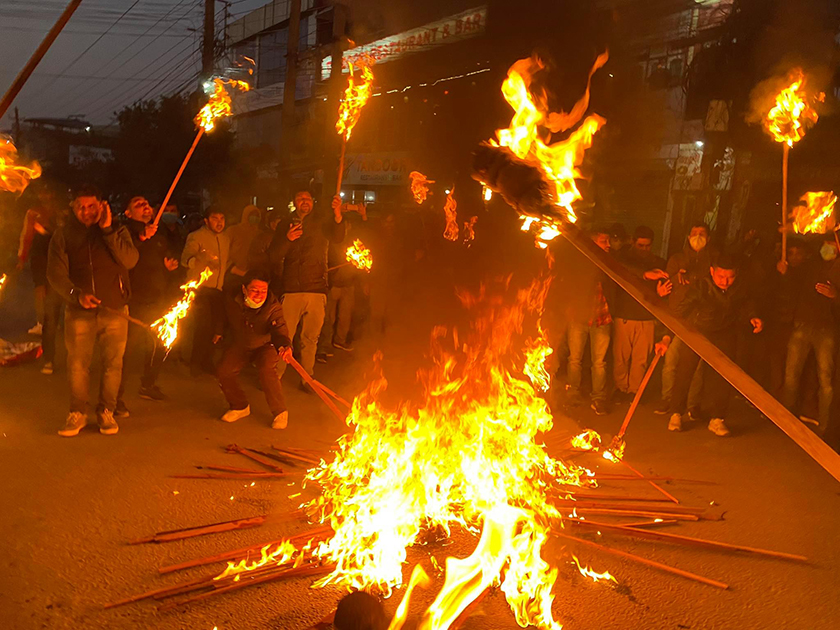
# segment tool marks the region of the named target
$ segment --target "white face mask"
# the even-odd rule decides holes
[[[707,237],[703,235],[697,235],[689,237],[689,243],[691,247],[695,252],[699,252],[701,250],[706,247],[707,241]]]
[[[837,250],[835,246],[829,243],[824,243],[820,249],[820,255],[824,261],[831,261],[837,259]]]
[[[265,302],[267,298],[263,298],[260,302],[253,301],[248,295],[244,295],[244,301],[247,306],[252,309],[259,309]]]

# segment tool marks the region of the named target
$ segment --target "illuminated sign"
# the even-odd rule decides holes
[[[371,57],[378,64],[386,63],[410,55],[429,51],[440,45],[454,43],[484,34],[486,28],[487,6],[481,6],[453,16],[447,17],[408,31],[353,48],[345,52],[342,58],[343,64],[343,72],[347,73],[347,62],[364,55]],[[322,81],[330,76],[332,61],[330,55],[322,59],[321,74]]]

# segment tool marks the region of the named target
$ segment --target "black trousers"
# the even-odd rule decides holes
[[[684,414],[687,410],[687,402],[692,379],[700,358],[688,345],[681,346],[675,377],[674,387],[670,402],[670,413]],[[712,369],[707,369],[703,371],[704,377],[702,397],[704,410],[709,412],[711,418],[724,418],[726,413],[731,393],[731,386],[718,372]],[[707,334],[707,338],[711,341],[730,358],[734,357],[737,346],[737,334],[735,329]]]
[[[128,337],[127,346],[119,391],[118,400],[122,400],[126,385],[130,353],[138,346],[142,347],[143,355],[143,370],[141,378],[141,388],[149,388],[155,385],[159,376],[166,354],[166,350],[157,336],[131,323],[128,329]],[[164,307],[156,304],[136,304],[129,304],[129,311],[130,315],[150,325],[164,314]]]
[[[212,340],[219,323],[224,319],[224,295],[222,291],[214,288],[200,287],[197,292],[195,300],[191,308],[194,325],[194,332],[192,353],[190,363],[193,370],[200,370],[213,371],[213,359],[214,346]]]

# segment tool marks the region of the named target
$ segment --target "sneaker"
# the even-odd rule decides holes
[[[717,436],[722,437],[730,436],[730,432],[722,418],[714,418],[709,422],[708,429]]]
[[[325,353],[317,353],[315,357],[315,360],[317,363],[326,364],[328,359],[328,355]]]
[[[670,410],[670,401],[662,399],[654,409],[654,414],[659,415],[667,415]]]
[[[350,343],[344,342],[333,341],[332,345],[335,348],[349,352],[352,352],[354,349]]]
[[[37,324],[28,330],[28,334],[34,335],[38,335],[38,336],[42,335],[42,331],[43,327],[41,323],[37,323]]]
[[[229,423],[231,423],[250,415],[250,408],[248,405],[246,408],[237,410],[231,409],[224,414],[221,418],[222,421]]]
[[[595,414],[601,416],[608,415],[609,409],[605,401],[601,400],[595,400],[591,402],[591,407]]]
[[[159,388],[159,387],[155,385],[150,387],[141,387],[139,391],[139,397],[145,399],[155,401],[163,401],[167,399],[167,398]]]
[[[58,431],[58,434],[65,437],[69,437],[76,436],[87,424],[87,418],[86,414],[79,412],[70,412],[66,420],[63,428]]]
[[[99,427],[100,433],[104,435],[113,435],[118,433],[119,428],[112,411],[105,409],[98,413]]]
[[[669,431],[682,431],[682,418],[681,414],[677,413],[673,413],[669,419],[668,428]]]
[[[288,424],[288,411],[284,411],[274,417],[272,424],[272,429],[285,429]]]
[[[52,362],[45,362],[40,371],[43,374],[48,375],[52,375],[54,372],[54,367]]]
[[[114,411],[113,412],[114,417],[119,418],[125,418],[129,417],[130,413],[126,405],[123,400],[118,400]]]

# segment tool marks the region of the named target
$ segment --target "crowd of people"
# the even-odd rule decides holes
[[[202,225],[189,233],[176,213],[169,209],[160,218],[144,196],[131,197],[119,218],[97,189],[85,186],[73,192],[69,212],[62,212],[57,197],[43,185],[25,216],[18,255],[18,268],[31,265],[38,323],[29,333],[42,335],[44,375],[54,373],[57,331],[63,314],[68,377],[71,395],[70,410],[59,435],[74,436],[92,420],[89,396],[91,367],[97,346],[102,366],[99,398],[93,410],[101,434],[110,435],[118,432],[117,420],[130,414],[124,398],[127,370],[122,370],[127,347],[137,346],[144,356],[139,396],[156,402],[167,399],[157,382],[167,350],[159,338],[128,320],[151,324],[163,316],[182,294],[183,283],[200,282],[188,320],[192,325],[187,341],[179,339],[178,348],[192,375],[214,374],[230,407],[220,418],[229,423],[250,415],[250,404],[238,380],[244,366],[253,363],[272,416],[272,428],[286,428],[288,413],[280,382],[287,362],[292,360],[293,340],[299,330],[298,352],[303,369],[313,375],[315,362],[326,362],[336,351],[353,352],[350,329],[354,312],[354,295],[360,272],[344,261],[347,238],[366,217],[365,206],[348,206],[335,196],[329,213],[317,213],[311,192],[303,190],[294,195],[294,210],[264,212],[253,205],[244,208],[240,222],[228,227],[225,213],[211,206],[204,211]],[[375,302],[387,304],[394,279],[387,273],[366,275],[363,291],[377,295]],[[381,255],[388,258],[388,239],[372,239],[382,245]],[[378,326],[384,326],[383,307],[378,307]],[[390,221],[385,216],[381,232],[388,234]],[[300,388],[312,394],[311,387],[301,380]]]
[[[795,235],[788,238],[784,260],[776,241],[764,242],[752,231],[728,249],[716,249],[710,242],[710,230],[704,223],[691,225],[683,250],[672,255],[667,262],[651,252],[655,232],[648,227],[639,225],[630,238],[622,225],[590,228],[589,234],[596,245],[622,263],[646,287],[649,297],[694,327],[823,437],[831,421],[837,347],[838,245],[833,233],[820,237],[818,243]],[[555,403],[578,408],[583,402],[581,386],[587,344],[591,366],[590,406],[597,415],[608,414],[610,402],[623,403],[635,398],[654,355],[664,356],[661,374],[661,399],[654,412],[668,416],[668,430],[681,431],[687,422],[703,420],[717,437],[731,435],[726,420],[732,388],[718,372],[709,368],[687,344],[672,335],[652,314],[570,246],[560,243],[557,248],[557,274],[548,299],[546,325],[555,354],[549,371],[566,371],[565,391],[555,395]],[[607,372],[611,358],[612,379]]]
[[[208,372],[216,377],[229,407],[220,418],[229,423],[250,415],[250,404],[238,378],[243,368],[253,363],[272,416],[271,427],[285,429],[289,418],[280,379],[295,356],[308,375],[337,352],[353,352],[353,339],[359,335],[359,301],[364,302],[368,331],[382,333],[391,319],[409,262],[423,255],[396,237],[397,215],[384,212],[371,230],[365,206],[349,206],[336,196],[322,213],[307,189],[295,193],[292,210],[246,206],[232,226],[223,210],[210,206],[199,220],[184,220],[172,206],[160,213],[141,195],[128,200],[119,218],[95,188],[75,190],[68,214],[47,186],[35,186],[37,193],[26,213],[18,251],[19,267],[31,266],[38,324],[29,332],[42,335],[44,375],[54,373],[57,331],[62,312],[72,404],[61,435],[74,436],[92,419],[88,392],[93,355],[98,344],[103,369],[95,418],[103,435],[118,432],[117,420],[130,415],[125,400],[127,370],[122,370],[126,347],[136,347],[144,359],[138,395],[155,402],[167,399],[157,382],[167,351],[155,336],[128,322],[127,316],[150,324],[162,316],[181,295],[184,282],[202,282],[190,311],[188,333],[180,336],[175,349],[195,377]],[[617,261],[646,288],[650,298],[701,332],[819,434],[824,435],[831,422],[837,348],[838,244],[832,234],[815,241],[791,235],[783,259],[778,242],[750,233],[730,247],[716,247],[708,226],[698,222],[687,231],[684,248],[666,260],[654,254],[654,230],[639,225],[630,236],[621,224],[588,230],[593,242]],[[733,388],[637,301],[563,239],[554,240],[555,273],[542,322],[554,351],[546,368],[557,377],[550,404],[579,407],[588,393],[595,414],[608,414],[612,405],[631,401],[639,391],[655,354],[661,356],[661,398],[654,412],[668,416],[668,430],[681,431],[688,422],[702,419],[716,436],[730,435],[726,419]],[[345,251],[361,229],[376,262],[368,275],[345,263]],[[303,379],[299,387],[312,393]]]

